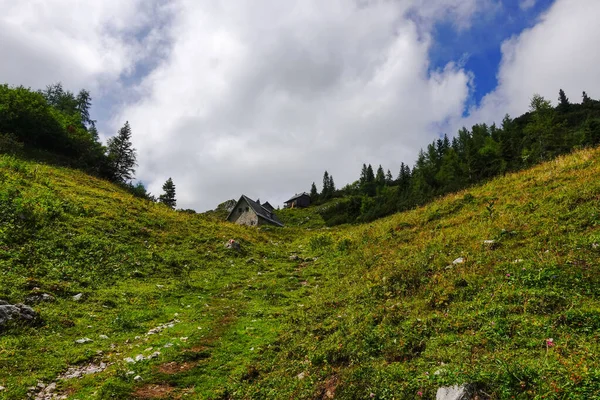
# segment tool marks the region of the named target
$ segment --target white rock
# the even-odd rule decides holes
[[[173,345],[173,343],[167,343],[162,347],[167,348],[172,347]]]
[[[94,341],[86,337],[84,338],[80,338],[82,339],[75,340],[75,343],[81,344],[90,343],[88,342],[92,342]]]
[[[188,337],[180,337],[180,340],[184,342],[186,342],[188,339]]]
[[[124,359],[125,362],[130,363],[134,363],[136,362],[133,358],[129,357],[128,357]]]
[[[72,297],[73,300],[75,301],[79,301],[82,297],[82,295],[84,294],[81,293],[77,294],[73,296]]]
[[[100,340],[101,339],[104,339],[105,340],[110,338],[106,335],[99,335]]]
[[[516,259],[512,262],[515,263],[521,263],[525,261],[522,259]]]
[[[451,263],[454,265],[461,264],[465,262],[464,258],[462,257],[460,257],[456,259]]]
[[[460,386],[456,385],[454,386],[446,387],[442,387],[437,390],[436,396],[436,400],[466,400],[470,399],[471,394],[468,385],[462,385]]]
[[[4,391],[6,388],[4,386],[0,386],[0,391]]]
[[[305,372],[303,372],[299,373],[296,377],[297,377],[297,379],[301,380],[305,378]]]
[[[136,373],[133,371],[128,371],[126,374],[126,376],[132,375]]]
[[[138,382],[143,380],[141,376],[139,375],[138,375],[134,377],[134,381]]]
[[[485,240],[484,239],[483,244],[488,245],[492,245],[496,243],[495,240]]]
[[[158,284],[155,286],[160,289],[165,287],[163,286],[165,285]]]
[[[158,351],[153,352],[149,357],[148,355],[148,359],[151,359],[156,358],[162,354]]]
[[[140,354],[136,356],[135,359],[136,362],[141,361],[143,361],[145,359],[143,355],[141,354]]]

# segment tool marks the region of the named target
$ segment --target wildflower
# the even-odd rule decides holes
[[[546,338],[546,343],[547,347],[551,347],[555,346],[555,344],[553,340],[553,338],[548,338],[547,340]]]
[[[423,396],[423,392],[422,391],[418,391],[417,394],[420,398],[421,397]]]
[[[508,273],[507,272],[506,277],[510,277],[511,275],[512,274]]]

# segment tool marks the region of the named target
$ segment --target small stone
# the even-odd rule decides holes
[[[133,358],[129,357],[128,357],[124,359],[125,362],[130,363],[132,364],[136,362]]]
[[[105,340],[109,339],[110,338],[106,335],[99,335],[99,338]]]
[[[136,356],[135,359],[136,362],[143,361],[145,359],[143,355],[141,354],[140,354]]]
[[[299,373],[296,377],[297,377],[297,379],[301,380],[305,378],[305,372],[303,372]]]
[[[155,286],[160,289],[164,288],[164,285],[158,284]]]
[[[153,352],[148,358],[151,359],[159,357],[161,353],[158,351]]]
[[[92,342],[94,341],[86,337],[84,338],[80,338],[82,339],[75,340],[75,343],[79,344],[83,344]]]
[[[6,388],[4,386],[0,386],[0,391],[4,391]]]
[[[180,337],[180,340],[184,342],[186,342],[188,339],[188,337]]]
[[[134,380],[134,381],[138,382],[143,380],[141,376],[139,375],[138,375],[133,378]]]
[[[81,299],[83,295],[84,294],[80,293],[78,294],[77,294],[73,296],[72,295],[72,299],[75,301],[77,301],[81,300]]]
[[[600,247],[600,245],[597,243],[593,243],[592,246],[593,249],[596,249]]]
[[[496,243],[495,240],[485,240],[484,239],[483,244],[488,245],[494,245]]]
[[[167,348],[169,348],[173,346],[173,343],[167,343],[162,347]]]
[[[454,265],[461,264],[465,262],[465,259],[462,257],[458,257],[460,258],[456,258],[452,263]]]

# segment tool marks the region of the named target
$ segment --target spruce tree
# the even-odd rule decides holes
[[[137,164],[136,159],[136,151],[131,142],[131,129],[127,121],[124,126],[119,131],[117,135],[108,139],[107,144],[108,158],[112,176],[115,181],[125,183],[129,181],[133,178]]]
[[[175,186],[171,178],[169,178],[162,186],[164,193],[159,196],[159,202],[164,204],[173,209],[175,209],[176,205]]]
[[[558,97],[559,102],[558,107],[557,107],[560,112],[564,113],[569,111],[570,105],[569,99],[566,96],[565,92],[561,88],[559,91],[559,99]]]
[[[330,180],[329,175],[327,171],[325,171],[323,177],[323,186],[321,194],[322,198],[325,199],[329,198],[330,192]]]
[[[329,192],[329,196],[332,196],[336,189],[332,174],[331,176],[330,174],[329,179],[329,188],[328,186]]]
[[[388,169],[385,177],[386,185],[392,185],[393,183],[393,177],[391,171]]]
[[[375,179],[376,185],[379,187],[385,186],[385,174],[383,169],[381,165],[379,165]]]
[[[310,196],[312,202],[316,202],[318,199],[319,194],[316,187],[315,182],[313,182],[311,187]]]

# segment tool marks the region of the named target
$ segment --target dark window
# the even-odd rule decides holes
[[[238,212],[241,213],[242,213],[242,208],[238,208]]]
[[[247,213],[249,211],[249,207],[246,207],[245,210]]]

